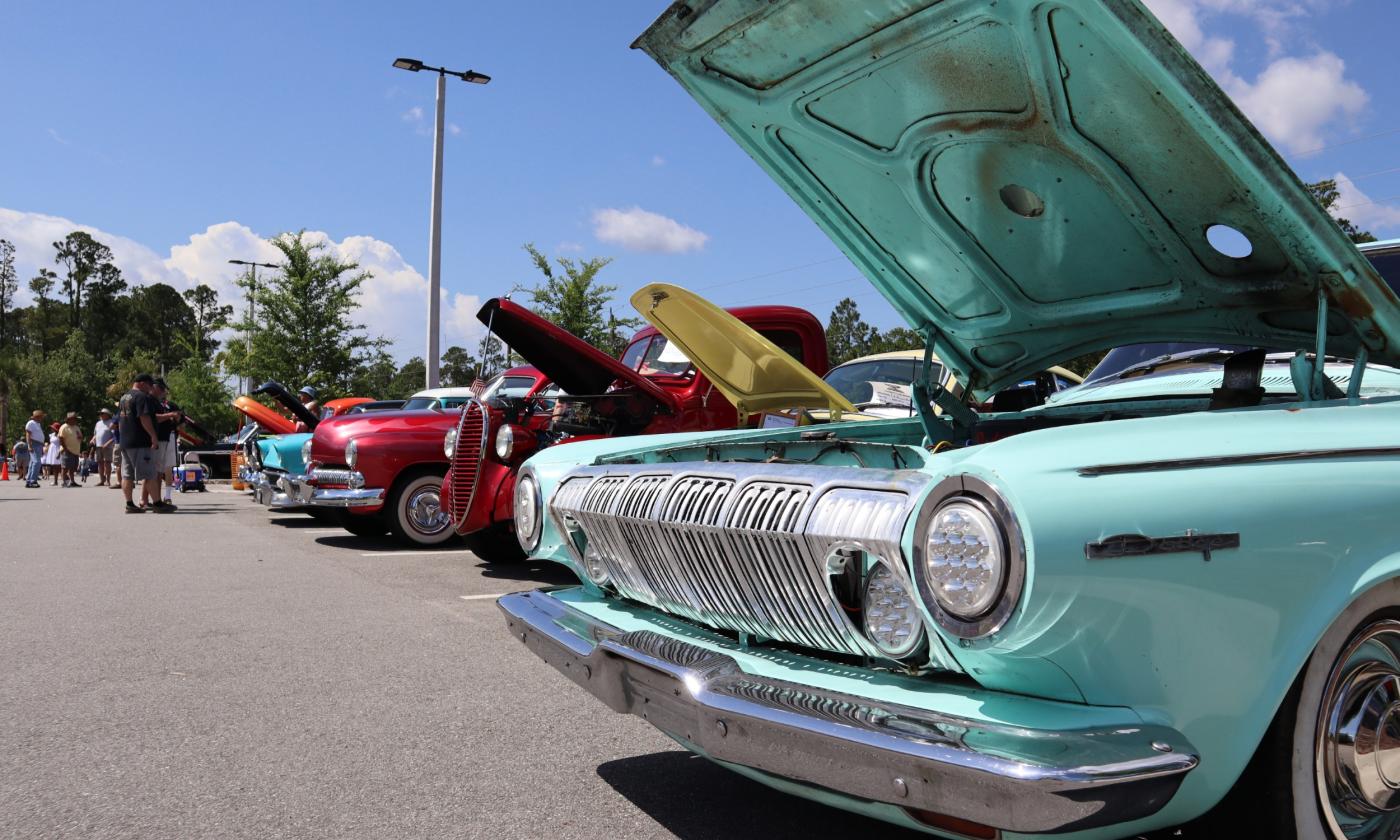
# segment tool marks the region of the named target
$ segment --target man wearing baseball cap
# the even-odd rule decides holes
[[[31,455],[26,476],[26,488],[40,488],[40,477],[42,469],[42,454],[44,450],[44,430],[42,422],[46,415],[44,411],[37,409],[32,412],[31,419],[26,423],[25,433]]]
[[[58,435],[60,443],[60,464],[63,487],[74,488],[79,486],[75,479],[82,451],[82,438],[77,412],[69,411],[66,415],[64,424],[59,428]]]
[[[132,387],[121,399],[118,405],[119,432],[123,453],[123,466],[122,487],[127,513],[142,513],[149,509],[158,512],[171,512],[159,504],[156,476],[159,446],[155,422],[156,404],[150,393],[155,379],[152,375],[143,373],[135,377]],[[137,506],[132,499],[136,481],[142,482],[142,506]]]

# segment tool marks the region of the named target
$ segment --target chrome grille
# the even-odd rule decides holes
[[[823,468],[794,465],[686,464],[670,473],[646,466],[585,467],[572,472],[553,496],[549,507],[562,533],[572,534],[576,553],[585,539],[620,595],[706,626],[816,649],[852,655],[879,655],[851,620],[832,590],[825,563],[832,549],[851,545],[885,558],[905,577],[899,546],[902,529],[927,478],[914,472]],[[935,641],[934,666],[957,669]]]
[[[450,469],[452,480],[452,489],[448,513],[454,527],[460,529],[464,524],[471,507],[481,469],[483,455],[488,444],[489,418],[483,403],[473,397],[463,405],[457,427],[457,435]]]

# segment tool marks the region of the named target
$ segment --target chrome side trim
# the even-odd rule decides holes
[[[1077,469],[1079,476],[1090,477],[1146,472],[1194,469],[1237,465],[1351,458],[1380,457],[1400,457],[1400,447],[1370,447],[1366,448],[1345,448],[1202,457],[1123,463],[1082,467]]]
[[[993,724],[749,674],[730,656],[647,630],[624,633],[539,590],[504,596],[498,602],[512,633],[552,666],[617,712],[634,714],[710,758],[742,765],[773,775],[896,806],[925,809],[1009,831],[1033,833],[1075,831],[1121,823],[1153,815],[1171,800],[1185,775],[1199,763],[1194,748],[1176,730],[1132,721],[1126,709],[1124,724],[1096,729],[1054,731],[1007,723]]]
[[[311,472],[307,479],[309,483],[317,485],[325,484],[336,485],[344,485],[352,489],[364,488],[365,480],[363,474],[357,471],[342,469],[316,469]]]

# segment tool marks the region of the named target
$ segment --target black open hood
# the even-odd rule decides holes
[[[268,394],[287,409],[295,418],[306,425],[308,430],[314,430],[319,422],[319,418],[305,407],[285,386],[278,382],[269,380],[254,390],[252,394]]]
[[[594,395],[603,393],[612,382],[622,380],[673,410],[679,406],[676,397],[649,379],[563,329],[508,299],[494,298],[486,302],[476,317],[519,355],[570,395]]]

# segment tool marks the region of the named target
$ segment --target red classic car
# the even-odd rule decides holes
[[[309,442],[306,478],[291,487],[299,502],[315,509],[335,510],[339,524],[359,536],[377,536],[389,530],[405,541],[420,545],[436,545],[454,536],[440,506],[440,488],[448,463],[442,447],[444,435],[457,424],[458,410],[436,407],[346,415],[320,422]],[[549,379],[535,367],[516,367],[493,378],[482,393],[487,397],[544,399],[549,392]],[[476,395],[466,388],[433,390],[435,405],[458,403]]]
[[[537,400],[481,399],[467,404],[445,446],[453,457],[441,499],[454,527],[483,560],[501,561],[519,558],[522,553],[514,534],[515,476],[522,462],[538,449],[559,443],[603,437],[733,428],[740,423],[738,411],[722,392],[679,348],[652,326],[636,334],[619,360],[609,357],[509,300],[491,300],[477,317],[493,321],[493,329],[513,350],[543,368],[564,393],[546,404]],[[823,375],[829,367],[825,334],[820,322],[806,310],[785,305],[732,308],[729,313],[817,374]]]

